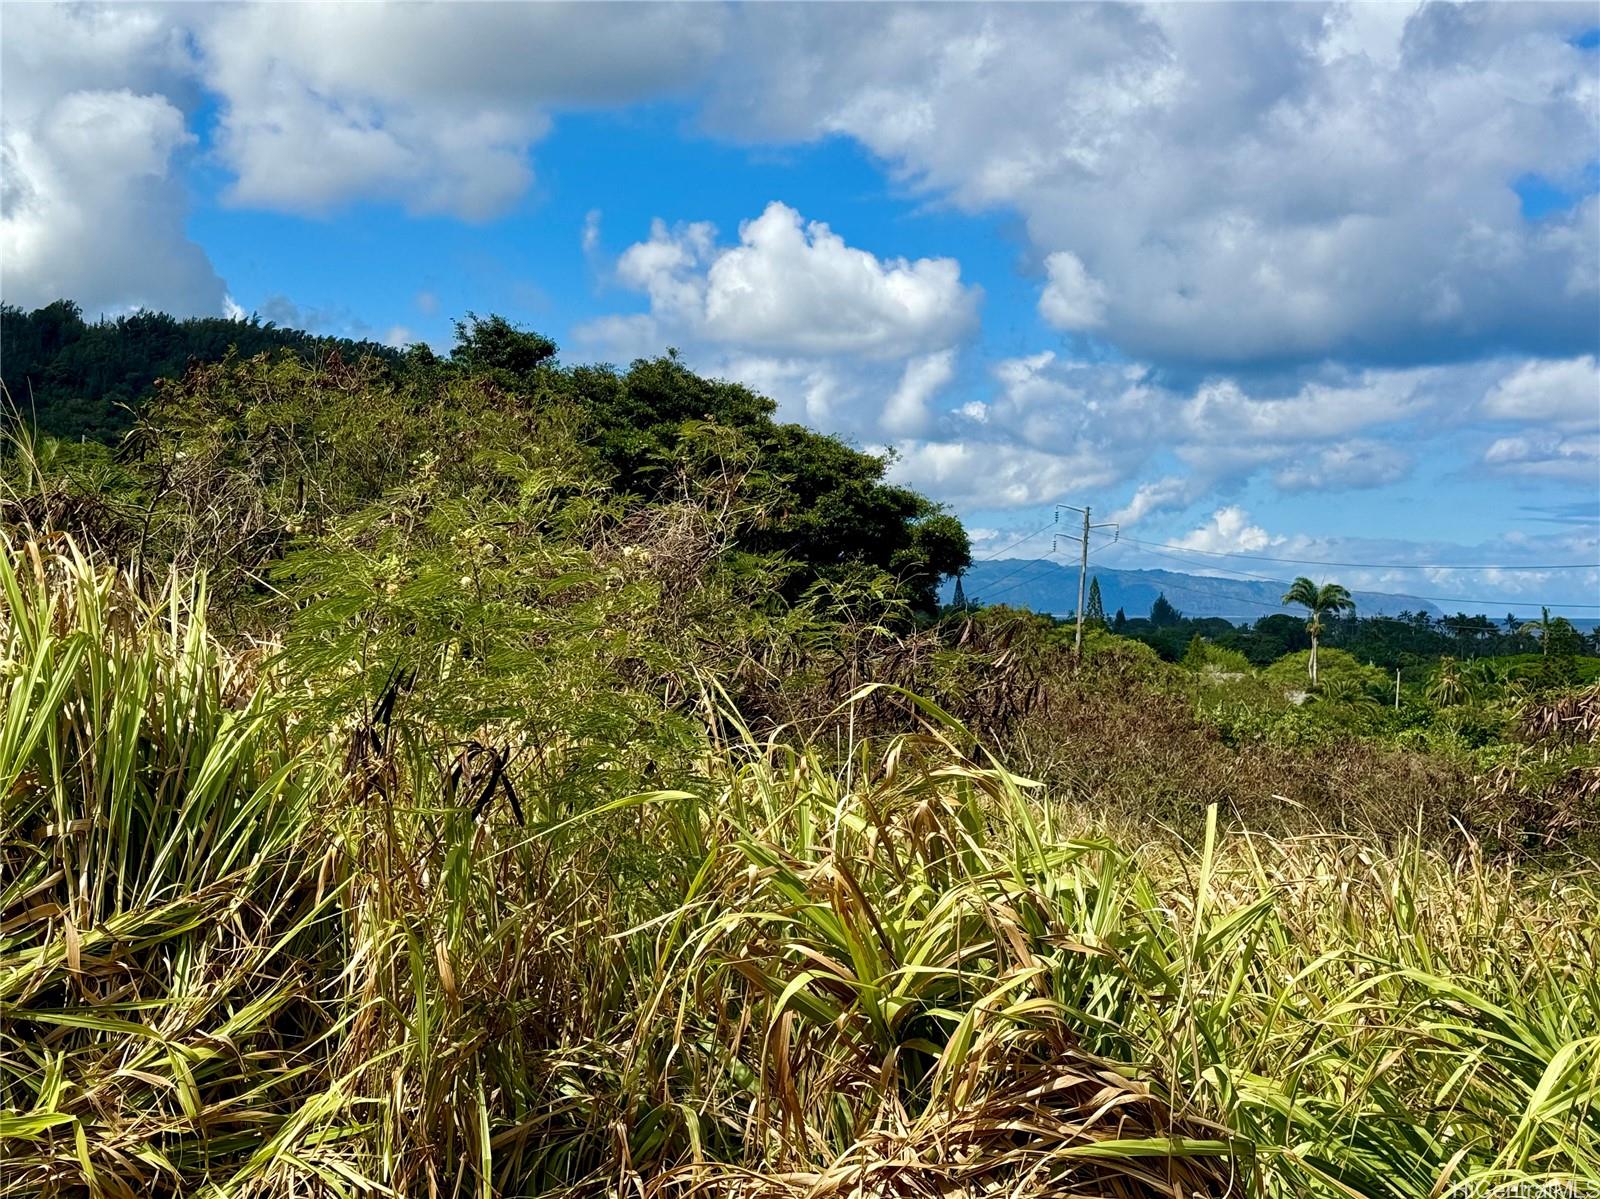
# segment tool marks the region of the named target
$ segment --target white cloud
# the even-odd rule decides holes
[[[1380,487],[1403,479],[1409,474],[1414,463],[1411,455],[1396,446],[1376,441],[1357,439],[1318,449],[1279,468],[1273,475],[1274,484],[1282,491],[1322,491]]]
[[[1237,504],[1220,508],[1212,513],[1206,524],[1178,538],[1175,544],[1183,548],[1216,553],[1254,552],[1270,547],[1282,538],[1275,539],[1263,528],[1251,522],[1249,514]]]
[[[534,176],[528,152],[548,130],[554,106],[603,106],[673,92],[698,77],[721,44],[720,18],[711,10],[691,18],[669,6],[374,4],[320,5],[239,4],[195,11],[192,20],[205,84],[221,98],[218,154],[235,176],[228,194],[239,205],[317,214],[358,199],[398,202],[411,211],[484,219],[502,212],[526,192]]]
[[[994,391],[982,401],[972,401],[940,423],[947,439],[967,446],[1014,447],[1045,455],[1044,461],[1094,464],[1076,480],[1048,471],[1065,486],[1050,499],[1086,493],[1091,478],[1120,484],[1162,470],[1161,476],[1141,482],[1113,519],[1130,525],[1156,513],[1186,508],[1207,492],[1225,491],[1265,472],[1282,491],[1343,490],[1379,486],[1401,479],[1411,468],[1410,455],[1375,435],[1424,437],[1448,425],[1449,405],[1464,389],[1484,386],[1485,371],[1475,366],[1430,370],[1347,372],[1255,392],[1234,378],[1214,378],[1185,391],[1163,385],[1139,365],[1077,361],[1048,352],[1002,360],[993,366]],[[941,480],[963,462],[980,471],[981,454],[974,452],[944,463]],[[1174,460],[1185,473],[1169,473]],[[968,490],[981,490],[976,478]]]
[[[1600,369],[1593,354],[1570,359],[1526,362],[1501,379],[1485,397],[1481,407],[1484,414],[1492,419],[1523,422],[1547,422],[1565,428],[1578,429],[1600,427]]]
[[[1039,299],[1039,313],[1052,325],[1065,331],[1083,331],[1097,329],[1105,323],[1107,292],[1106,286],[1088,274],[1081,259],[1069,251],[1057,251],[1046,258],[1048,282]]]
[[[898,446],[899,456],[890,469],[892,478],[948,502],[987,509],[1030,506],[1047,503],[1076,490],[1103,487],[1115,480],[1117,473],[1091,452],[1054,453],[1003,443],[964,441],[913,441]]]
[[[796,210],[774,200],[758,218],[741,223],[737,246],[717,246],[715,227],[702,221],[670,229],[658,219],[648,240],[631,245],[617,260],[616,275],[621,284],[648,295],[653,320],[662,333],[756,352],[814,356],[847,355],[886,359],[939,350],[966,335],[975,323],[979,292],[961,284],[959,263],[952,259],[881,259],[867,251],[849,246],[824,223],[804,220]]]
[[[741,54],[720,74],[711,117],[718,128],[760,140],[850,135],[889,163],[906,183],[974,211],[1015,210],[1049,279],[1040,309],[1069,329],[1093,328],[1126,353],[1148,360],[1218,365],[1346,358],[1428,362],[1489,341],[1539,356],[1592,346],[1600,279],[1600,207],[1593,202],[1527,221],[1512,183],[1528,174],[1580,191],[1600,133],[1600,95],[1591,54],[1570,41],[1594,22],[1583,6],[1422,6],[1207,5],[759,7],[739,10]]]
[[[903,188],[967,210],[1017,213],[1043,321],[1113,347],[1137,365],[1022,354],[994,364],[991,386],[958,390],[957,356],[974,331],[981,297],[952,257],[893,258],[775,203],[723,241],[709,224],[657,225],[606,268],[647,310],[592,322],[582,340],[622,359],[678,343],[700,368],[746,381],[781,400],[785,414],[862,439],[909,438],[902,469],[959,495],[1002,506],[1142,481],[1122,513],[1129,522],[1264,478],[1286,491],[1378,486],[1403,476],[1422,439],[1467,428],[1487,473],[1591,485],[1598,382],[1594,319],[1600,300],[1600,199],[1528,221],[1512,184],[1530,173],[1581,194],[1600,128],[1600,75],[1569,35],[1592,21],[1576,6],[750,6],[742,8],[403,5],[11,6],[6,11],[0,234],[6,300],[32,304],[70,293],[92,312],[149,304],[189,313],[226,310],[225,285],[186,231],[184,170],[200,113],[216,115],[206,146],[235,203],[307,214],[367,200],[472,219],[500,214],[527,194],[551,114],[669,96],[703,99],[713,128],[764,144],[849,136],[884,161]],[[312,327],[378,336],[348,312],[303,310],[278,299],[267,307]],[[599,211],[585,219],[580,245],[600,265]],[[1485,344],[1506,348],[1498,362],[1463,362]]]
[[[1137,487],[1129,502],[1111,515],[1111,522],[1123,525],[1133,525],[1152,514],[1164,511],[1178,510],[1189,506],[1196,499],[1196,487],[1193,478],[1169,476]]]
[[[373,4],[347,5],[7,5],[0,66],[0,242],[5,300],[29,306],[67,295],[93,315],[149,304],[183,315],[223,312],[226,290],[203,251],[186,236],[187,195],[178,166],[195,145],[189,126],[198,112],[216,112],[208,158],[229,173],[223,194],[234,203],[294,213],[324,213],[353,201],[382,200],[416,211],[480,219],[500,213],[526,193],[534,176],[529,154],[558,106],[598,107],[673,94],[701,78],[722,45],[722,13],[708,7],[690,15],[668,6]]]
[[[74,90],[37,106],[34,119],[22,125],[5,124],[0,157],[4,178],[0,218],[0,256],[4,262],[3,290],[6,301],[28,308],[62,298],[76,300],[91,317],[147,307],[184,315],[223,312],[227,292],[203,250],[186,236],[183,189],[169,177],[170,163],[194,143],[181,113],[160,95],[139,95],[127,90]]]
[[[758,217],[741,223],[736,244],[723,243],[711,222],[652,223],[649,237],[626,248],[615,258],[613,281],[646,297],[648,312],[599,318],[578,328],[578,342],[613,360],[658,353],[669,344],[680,348],[699,369],[738,380],[776,399],[784,416],[857,438],[924,437],[937,419],[932,401],[954,380],[958,348],[976,325],[980,291],[962,283],[959,263],[950,258],[885,258],[846,243],[823,222],[808,221],[792,208],[774,200]]]
[[[6,213],[91,226],[127,194],[126,179],[108,178],[66,202],[49,190],[59,164],[39,132],[50,108],[72,93],[163,99],[177,113],[216,112],[212,157],[231,177],[225,193],[240,204],[306,214],[369,199],[473,219],[500,214],[529,191],[534,151],[556,112],[677,96],[702,97],[713,128],[764,143],[847,135],[881,158],[906,185],[968,209],[1017,212],[1042,278],[1040,314],[1066,331],[1092,331],[1139,360],[1223,367],[1292,361],[1436,361],[1488,341],[1534,357],[1591,351],[1600,285],[1600,200],[1527,221],[1511,184],[1529,174],[1581,193],[1600,129],[1600,78],[1570,36],[1593,22],[1581,6],[893,6],[239,5],[11,6],[5,39]],[[190,307],[221,305],[219,292],[181,236],[182,193],[171,169],[183,147],[169,145],[160,177],[135,176],[163,197],[161,227],[144,237],[150,263],[183,263]],[[778,353],[852,352],[841,321],[819,333],[835,347],[796,349],[759,305],[714,306],[718,285],[708,278],[702,319],[739,344]],[[756,268],[781,268],[799,250],[828,257],[813,230],[783,227],[770,211],[756,223],[775,239],[723,264],[727,284],[769,295]],[[916,294],[951,292],[937,265],[904,279],[877,259],[886,280]],[[882,306],[865,302],[862,340],[894,344],[915,314],[873,326]],[[112,254],[90,291],[130,294],[126,255]],[[933,353],[956,340],[949,336],[885,354]],[[148,113],[130,148],[158,144]]]
[[[708,356],[709,369],[722,376],[732,378],[777,401],[781,419],[800,421],[829,432],[876,432],[881,393],[874,395],[867,389],[859,372],[851,370],[849,364],[837,364],[822,360],[735,354],[720,357],[713,353]],[[879,373],[875,382],[887,387],[889,378]],[[659,341],[647,352],[659,352]]]
[[[1421,371],[1367,371],[1354,379],[1337,384],[1310,381],[1288,396],[1260,398],[1247,394],[1237,382],[1227,378],[1203,384],[1183,406],[1179,415],[1188,438],[1203,444],[1222,442],[1234,445],[1299,443],[1321,438],[1343,436],[1362,429],[1397,422],[1419,414],[1432,401],[1418,386],[1430,377]]]
[[[1566,435],[1553,431],[1536,431],[1496,439],[1485,452],[1482,463],[1492,474],[1571,481],[1600,487],[1600,434]]]
[[[949,349],[916,358],[908,362],[899,384],[886,406],[881,422],[885,431],[893,434],[910,436],[925,433],[932,419],[928,406],[933,395],[946,386],[954,376],[954,351]]]

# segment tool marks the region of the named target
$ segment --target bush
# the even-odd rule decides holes
[[[1254,668],[1246,655],[1236,650],[1223,647],[1197,635],[1190,642],[1182,663],[1189,670],[1207,670],[1215,674],[1249,676],[1254,673]]]
[[[1346,651],[1324,646],[1318,649],[1318,687],[1354,687],[1378,696],[1386,694],[1392,687],[1392,679],[1379,669],[1362,663]],[[1310,650],[1287,654],[1277,660],[1263,672],[1265,678],[1287,691],[1309,691],[1309,664]]]

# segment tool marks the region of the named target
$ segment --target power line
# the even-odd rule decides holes
[[[1385,570],[1462,570],[1524,572],[1560,570],[1590,570],[1600,568],[1600,563],[1530,565],[1524,564],[1452,564],[1432,563],[1410,564],[1349,562],[1276,557],[1235,552],[1207,550],[1164,543],[1148,542],[1129,536],[1122,540],[1148,548],[1173,549],[1188,553],[1299,565],[1314,565]]]
[[[1295,611],[1295,606],[1284,603],[1239,596],[1228,596],[1229,601],[1262,609],[1261,617],[1277,614],[1300,618],[1305,614]],[[1162,583],[1157,590],[1163,594],[1169,591],[1191,594],[1211,599],[1217,599],[1216,593],[1178,584]],[[1408,627],[1416,627],[1413,621],[1394,616],[1373,614],[1364,616],[1359,614],[1351,618],[1358,621],[1393,623]],[[1445,616],[1432,622],[1435,627],[1450,629],[1452,617]],[[1220,619],[1238,623],[1231,617],[1186,617],[1186,619]],[[1139,617],[1130,617],[1129,619],[1144,619]]]
[[[996,591],[987,588],[975,598],[979,601],[983,601],[986,596],[991,598],[997,596],[1007,594],[1036,580],[1029,578],[1021,578],[1011,585]],[[1019,567],[996,580],[1000,582],[1016,574],[1030,566],[1049,562],[1047,556],[1035,559],[1024,561]]]
[[[1024,577],[1006,587],[994,590],[995,585],[1006,581],[1025,571],[1028,567],[1050,562],[1049,556],[1025,560],[1017,560],[1017,566],[1007,571],[986,583],[982,592],[976,597],[976,601],[982,601],[1010,593],[1036,580]],[[1099,545],[1092,547],[1090,552],[1105,548],[1114,543],[1111,539]],[[979,561],[996,561],[997,557],[990,557]],[[1039,534],[1035,533],[1021,539],[1025,541]],[[1056,550],[1053,544],[1050,554],[1054,554]]]
[[[1033,532],[1025,535],[1022,538],[978,561],[991,561],[998,560],[1004,554],[1024,543],[1035,538],[1048,531],[1057,524],[1057,520],[1052,520],[1052,522]]]
[[[1059,510],[1053,513],[1052,521],[1039,529],[1024,536],[985,558],[977,560],[987,562],[999,560],[1000,556],[1056,527],[1059,521]],[[1014,576],[1031,564],[1045,561],[1044,557],[1032,560],[1024,560],[1015,568],[1006,572],[990,583],[1002,582]]]

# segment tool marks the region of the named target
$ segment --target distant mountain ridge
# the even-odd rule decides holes
[[[1289,581],[1244,580],[1161,570],[1122,570],[1091,566],[1090,576],[1100,581],[1103,605],[1108,617],[1121,607],[1130,619],[1147,616],[1156,598],[1162,594],[1186,616],[1250,621],[1276,613],[1299,613],[1301,609],[1281,603]],[[1047,560],[1000,559],[974,562],[963,577],[963,590],[969,601],[981,604],[1003,604],[1061,617],[1077,610],[1078,569]],[[1424,612],[1435,618],[1445,615],[1435,604],[1415,596],[1354,590],[1357,616],[1395,616],[1402,612]],[[949,602],[954,590],[954,580],[948,580],[941,591],[942,600]]]

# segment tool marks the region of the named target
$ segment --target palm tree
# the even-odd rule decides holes
[[[1310,682],[1314,688],[1317,683],[1317,655],[1319,638],[1323,630],[1322,617],[1324,613],[1337,613],[1354,610],[1355,604],[1348,590],[1342,585],[1331,583],[1319,587],[1308,578],[1303,576],[1295,579],[1289,590],[1282,598],[1284,604],[1294,604],[1307,608],[1309,615],[1306,627],[1312,641],[1308,667]]]
[[[1461,704],[1471,696],[1471,687],[1469,678],[1461,669],[1456,659],[1451,656],[1444,656],[1439,661],[1435,675],[1426,692],[1429,699],[1441,707],[1451,707]]]
[[[1521,625],[1519,632],[1536,634],[1540,642],[1542,655],[1549,656],[1550,633],[1553,625],[1553,621],[1548,607],[1541,607],[1541,615],[1539,620],[1526,622]]]

